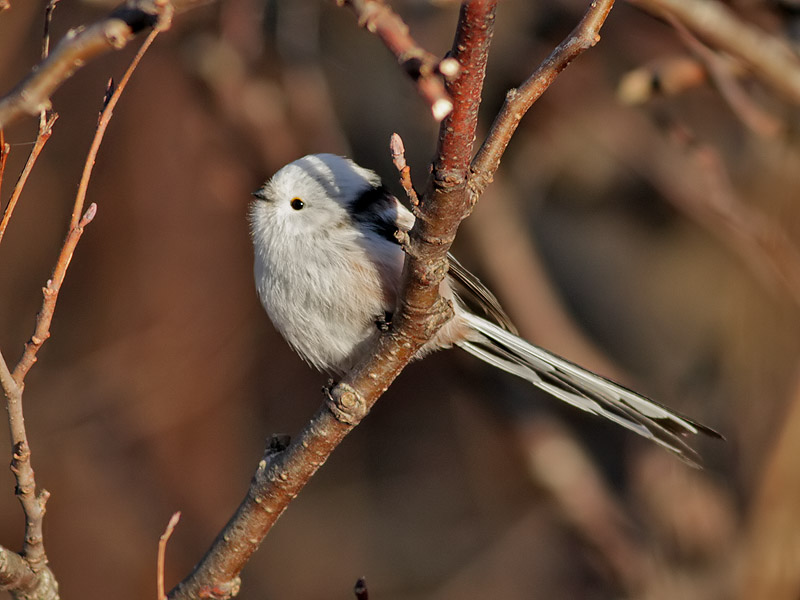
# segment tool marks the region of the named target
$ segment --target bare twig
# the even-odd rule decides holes
[[[453,104],[445,88],[443,77],[452,79],[458,75],[459,63],[451,58],[439,59],[419,46],[410,35],[408,27],[396,13],[381,0],[336,0],[338,4],[349,6],[356,15],[360,25],[378,36],[395,56],[399,64],[414,82],[420,94],[430,106],[433,117],[439,122],[452,112]]]
[[[404,143],[398,133],[393,133],[390,142],[390,149],[394,165],[400,175],[400,181],[415,213],[418,212],[419,200],[417,193],[413,185],[410,174],[410,167],[406,164]]]
[[[45,299],[37,319],[34,334],[26,345],[23,355],[14,370],[15,381],[21,382],[36,360],[36,354],[50,334],[49,329],[58,294],[74,250],[86,224],[92,220],[96,212],[96,205],[92,204],[86,212],[82,215],[88,185],[100,145],[114,109],[132,74],[160,29],[154,29],[142,45],[126,71],[120,83],[105,103],[92,144],[87,156],[73,207],[69,233],[63,247],[52,276],[44,290]]]
[[[12,446],[12,456],[11,469],[16,479],[16,494],[22,506],[26,521],[24,545],[22,555],[18,555],[5,549],[0,549],[0,589],[13,590],[17,598],[24,598],[58,600],[58,584],[48,566],[43,544],[42,526],[45,507],[49,494],[45,489],[37,494],[34,474],[30,461],[30,454],[22,411],[22,385],[15,381],[1,353],[0,356],[0,384],[5,395]]]
[[[720,94],[741,121],[755,133],[763,136],[772,137],[778,134],[784,127],[783,123],[760,107],[745,91],[736,77],[736,72],[732,62],[720,55],[704,44],[682,23],[672,15],[668,13],[666,18],[675,29],[683,42],[705,66]]]
[[[166,600],[167,597],[165,592],[164,583],[165,557],[167,544],[172,534],[180,519],[181,515],[180,511],[173,513],[164,532],[159,538],[157,558],[157,596],[158,600]]]
[[[441,126],[435,169],[427,194],[420,202],[421,215],[409,235],[409,250],[404,271],[404,290],[390,331],[380,337],[376,351],[328,392],[328,399],[301,433],[281,452],[282,443],[271,444],[255,475],[247,497],[190,576],[170,592],[169,598],[230,598],[238,588],[241,569],[291,501],[347,434],[357,425],[417,351],[449,316],[450,307],[439,298],[438,286],[446,271],[446,254],[459,224],[471,207],[465,184],[477,122],[477,113],[488,48],[493,32],[495,0],[473,0],[462,5],[454,48],[454,56],[462,66],[460,76],[449,86],[455,108]]]
[[[90,177],[95,163],[97,153],[108,125],[121,95],[141,59],[159,33],[169,26],[169,21],[162,21],[148,36],[134,57],[120,81],[119,85],[114,88],[113,82],[109,82],[108,91],[104,100],[104,106],[99,119],[97,129],[85,163],[76,198],[71,218],[71,227],[75,227],[79,220],[82,211]]]
[[[471,167],[470,186],[475,197],[479,196],[491,181],[499,165],[502,156],[510,140],[526,112],[551,84],[560,73],[578,56],[596,44],[600,39],[599,32],[614,4],[614,0],[597,0],[592,3],[580,22],[567,37],[520,87],[509,91],[504,104],[494,121],[489,133],[474,159]]]
[[[57,4],[61,0],[49,0],[45,10],[45,18],[42,51],[42,59],[46,59],[48,57],[50,48],[50,28],[52,20],[52,16]]]
[[[673,171],[657,175],[668,199],[706,227],[734,251],[766,287],[772,291],[779,289],[800,308],[800,251],[781,225],[758,209],[744,204],[739,198],[724,164],[718,153],[709,145],[699,143],[685,129],[674,129],[674,136],[686,151],[693,164],[689,165],[695,176],[686,178],[704,183],[706,188],[698,190],[669,181],[674,175]],[[681,168],[684,179],[687,172]]]
[[[0,128],[0,190],[2,190],[2,186],[3,178],[5,172],[5,168],[7,159],[10,152],[10,145],[5,142],[5,138],[4,131]]]
[[[739,59],[750,68],[754,76],[772,87],[794,103],[800,103],[800,60],[788,43],[741,19],[728,6],[717,0],[628,0],[633,4],[658,16],[670,14],[711,46]]]
[[[136,34],[145,29],[157,27],[162,29],[168,27],[172,13],[172,5],[158,0],[136,0],[120,6],[102,20],[83,29],[70,31],[42,63],[38,66],[10,92],[0,100],[0,129],[24,114],[34,115],[50,107],[50,95],[80,67],[90,60],[110,50],[123,48]]]
[[[49,330],[60,290],[77,244],[85,228],[94,218],[97,208],[93,202],[81,216],[89,179],[99,146],[115,105],[124,88],[121,83],[105,104],[85,166],[84,173],[74,204],[73,215],[78,214],[78,218],[72,220],[52,274],[43,290],[43,303],[37,316],[33,335],[25,346],[22,356],[12,372],[0,354],[0,382],[6,398],[13,457],[11,467],[17,482],[16,494],[22,505],[25,516],[25,538],[22,556],[28,568],[37,575],[37,587],[48,581],[45,591],[50,597],[57,598],[57,583],[48,568],[42,530],[45,507],[49,494],[45,489],[37,493],[34,473],[31,462],[31,454],[24,422],[22,399],[25,377],[37,359],[37,353],[50,334]],[[127,82],[139,61],[160,29],[155,29],[142,46],[123,77],[123,81]]]
[[[32,170],[40,154],[52,133],[52,128],[59,115],[55,113],[51,113],[49,117],[45,120],[40,120],[40,124],[36,140],[25,165],[20,175],[7,205],[0,220],[0,242],[2,241],[17,203]],[[7,156],[7,149],[2,158],[2,166],[5,167],[5,156]]]

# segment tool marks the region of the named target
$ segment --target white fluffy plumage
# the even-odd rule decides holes
[[[314,368],[339,374],[349,369],[363,356],[379,333],[378,323],[394,311],[401,278],[404,254],[394,235],[397,230],[409,231],[415,219],[382,185],[378,175],[345,158],[329,154],[308,155],[281,168],[257,193],[249,214],[255,254],[254,272],[258,295],[273,324],[292,347]],[[491,292],[451,256],[451,269],[439,292],[454,302],[454,315],[420,351],[418,358],[433,350],[456,345],[492,365],[524,379],[573,406],[611,420],[671,450],[693,465],[695,456],[682,437],[700,433],[718,438],[719,434],[640,395],[521,339]],[[470,312],[455,292],[456,288],[485,310],[488,319]]]

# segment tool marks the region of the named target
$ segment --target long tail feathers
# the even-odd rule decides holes
[[[582,410],[604,417],[669,449],[690,465],[699,467],[696,452],[682,440],[682,436],[701,433],[712,437],[723,438],[717,432],[678,414],[653,401],[527,342],[489,321],[465,311],[459,316],[472,328],[482,335],[482,339],[458,343],[459,347],[490,364],[533,383],[537,387]]]

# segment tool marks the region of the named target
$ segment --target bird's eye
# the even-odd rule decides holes
[[[305,204],[303,200],[299,198],[296,197],[291,200],[290,205],[293,209],[298,211],[304,208]]]

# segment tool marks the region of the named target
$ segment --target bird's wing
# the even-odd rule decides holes
[[[506,330],[516,335],[518,332],[515,326],[493,293],[473,274],[464,267],[452,254],[448,253],[449,264],[449,273],[461,288],[459,296],[469,304],[475,304],[490,318]]]

